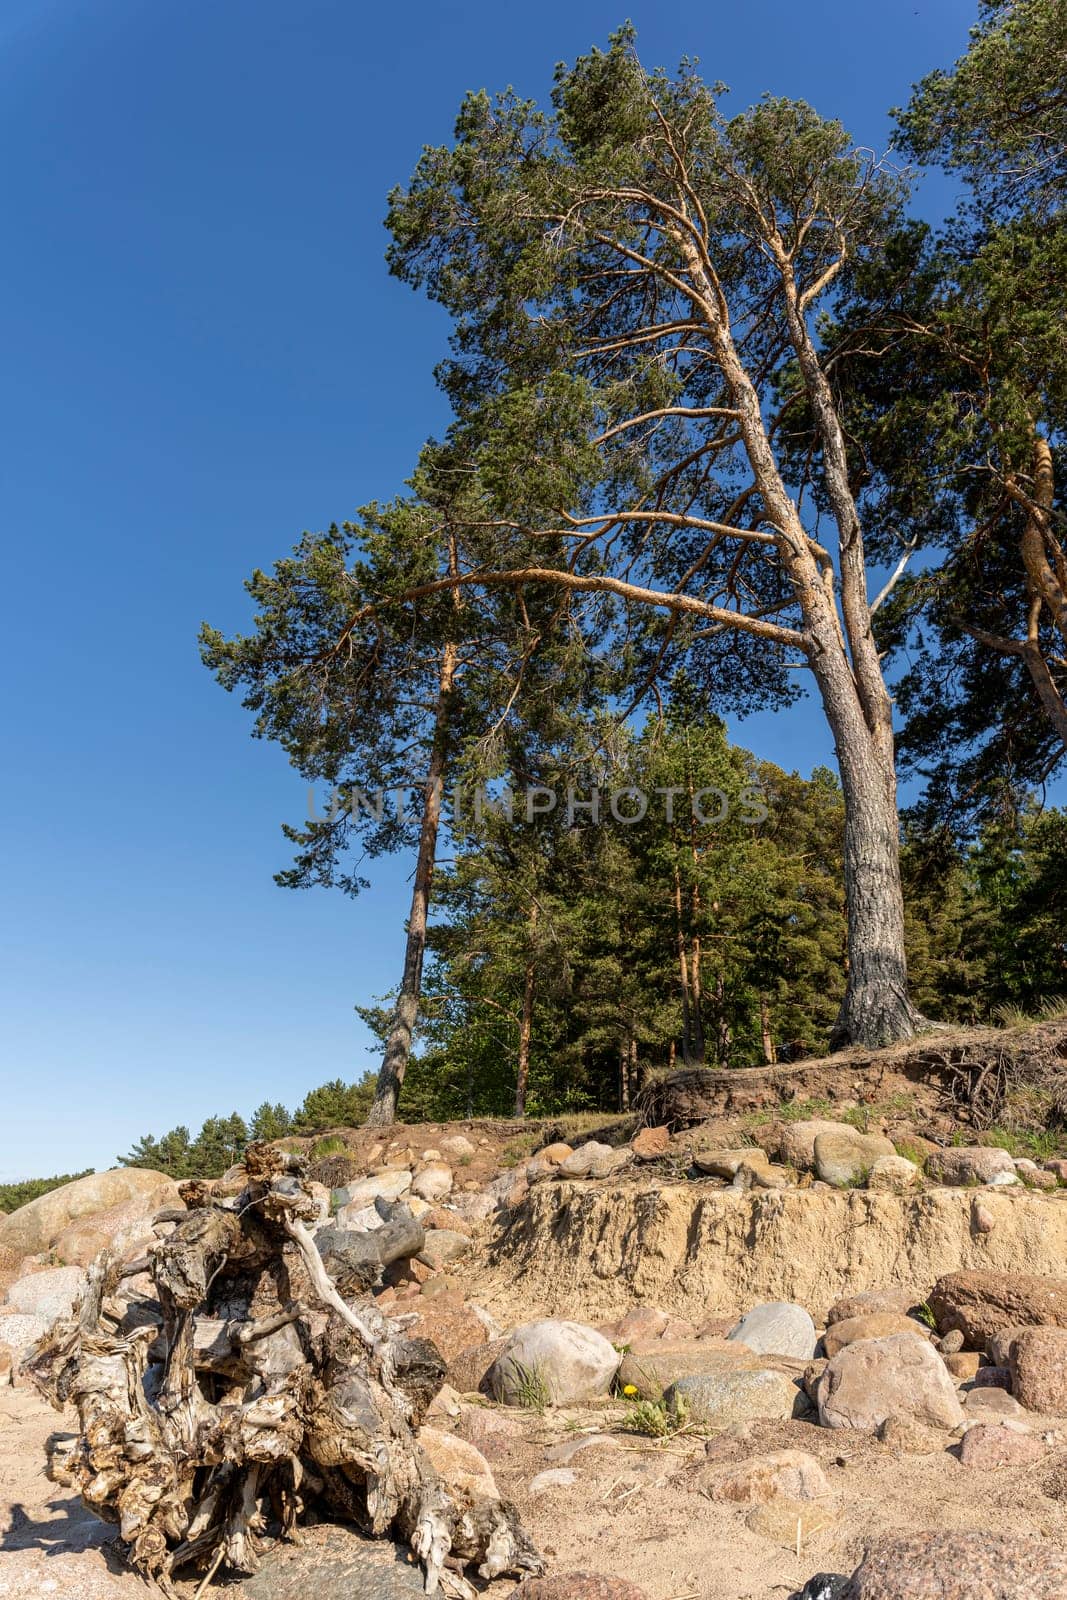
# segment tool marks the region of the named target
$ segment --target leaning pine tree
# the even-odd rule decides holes
[[[600,695],[598,662],[578,648],[567,618],[571,596],[551,592],[529,602],[505,589],[480,598],[455,585],[461,562],[454,524],[467,474],[442,450],[428,450],[415,485],[427,494],[364,508],[360,522],[303,537],[293,553],[246,584],[258,610],[252,633],[228,639],[208,625],[201,632],[202,657],[226,689],[242,691],[244,705],[255,713],[254,733],[279,742],[302,777],[333,786],[325,812],[284,831],[296,848],[295,862],[275,877],[286,887],[328,886],[356,895],[367,885],[352,859],[404,849],[415,856],[403,964],[368,1123],[386,1126],[394,1121],[418,1020],[436,861],[445,802],[479,775],[495,776],[509,745],[553,740],[569,705],[590,709]]]
[[[297,849],[294,864],[275,876],[284,887],[337,886],[353,896],[367,885],[349,859],[353,845],[369,857],[406,847],[415,858],[402,973],[369,1121],[386,1125],[394,1120],[418,1012],[434,867],[448,763],[458,741],[463,619],[460,606],[448,596],[422,609],[417,630],[402,606],[382,612],[374,626],[339,652],[332,647],[356,595],[382,596],[454,568],[444,519],[429,506],[405,500],[365,509],[363,522],[305,538],[270,574],[256,571],[247,586],[258,608],[254,633],[229,639],[207,626],[201,636],[203,658],[226,689],[243,691],[245,705],[256,713],[255,735],[276,739],[308,782],[324,780],[334,788],[325,814],[313,814],[304,826],[284,829]]]
[[[742,703],[790,696],[791,667],[809,668],[835,740],[846,809],[845,866],[849,924],[847,989],[833,1041],[878,1044],[910,1037],[920,1022],[907,991],[892,712],[873,630],[864,539],[846,447],[814,322],[846,263],[874,251],[897,224],[904,195],[899,177],[853,149],[845,131],[803,104],[771,99],[729,122],[689,63],[674,76],[644,71],[626,28],[599,50],[558,71],[550,112],[515,98],[472,94],[461,108],[454,146],[426,150],[409,186],[391,200],[392,269],[448,308],[455,321],[454,356],[441,375],[455,411],[452,442],[476,472],[482,500],[461,534],[461,568],[438,584],[537,593],[546,585],[613,599],[620,640],[644,629],[649,685],[661,664],[684,655],[691,678]],[[815,425],[810,456],[788,481],[779,450],[778,397],[795,392],[794,374],[802,382]]]

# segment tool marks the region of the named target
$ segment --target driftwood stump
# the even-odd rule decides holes
[[[387,1319],[366,1294],[384,1263],[422,1247],[422,1228],[393,1207],[378,1246],[371,1235],[346,1241],[335,1228],[312,1234],[316,1211],[300,1158],[257,1144],[246,1152],[247,1187],[238,1196],[213,1200],[206,1186],[189,1184],[183,1192],[190,1210],[167,1213],[174,1230],[152,1248],[146,1261],[122,1268],[103,1255],[90,1270],[88,1290],[69,1321],[58,1324],[30,1355],[26,1370],[56,1407],[72,1400],[79,1414],[80,1436],[54,1453],[48,1470],[55,1480],[76,1487],[91,1510],[118,1527],[131,1565],[172,1597],[175,1571],[252,1573],[271,1540],[297,1539],[301,1518],[348,1520],[366,1534],[405,1539],[422,1563],[426,1592],[473,1597],[468,1567],[484,1578],[540,1572],[544,1566],[508,1502],[473,1498],[443,1483],[419,1445],[418,1429],[444,1378],[444,1363],[434,1344],[404,1337],[404,1321]],[[143,1266],[152,1274],[156,1299],[121,1299],[122,1279]],[[326,1264],[340,1268],[346,1299]]]

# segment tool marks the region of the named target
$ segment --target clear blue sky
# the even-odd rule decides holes
[[[911,81],[964,49],[974,0],[745,0],[423,4],[359,6],[340,0],[5,0],[0,10],[0,72],[3,354],[0,378],[6,679],[2,819],[4,922],[0,996],[4,1084],[0,1179],[108,1164],[140,1134],[277,1098],[294,1105],[318,1081],[358,1076],[373,1060],[352,1005],[388,990],[399,971],[407,862],[380,862],[373,891],[359,901],[276,889],[270,874],[288,859],[278,825],[301,816],[304,790],[278,750],[249,740],[247,717],[199,665],[195,634],[202,618],[231,631],[248,621],[242,579],[285,552],[299,535],[399,489],[421,442],[444,418],[430,375],[447,333],[442,317],[385,273],[384,196],[410,173],[422,143],[447,140],[462,93],[483,85],[545,95],[554,63],[599,42],[630,12],[648,65],[699,54],[706,74],[730,82],[738,109],[767,90],[802,97],[845,122],[862,144],[885,145],[888,106],[905,101]],[[818,713],[801,712],[740,730],[764,755],[806,771],[830,752]]]

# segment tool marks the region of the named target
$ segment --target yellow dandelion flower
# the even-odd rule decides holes
[[[624,1385],[623,1394],[628,1397],[636,1396],[638,1392],[636,1387],[632,1384]]]

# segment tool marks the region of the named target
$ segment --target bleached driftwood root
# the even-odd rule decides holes
[[[50,1462],[55,1478],[78,1489],[89,1508],[118,1526],[132,1566],[172,1597],[175,1571],[251,1573],[271,1539],[295,1539],[305,1514],[351,1521],[366,1535],[404,1538],[423,1564],[426,1593],[474,1596],[467,1569],[484,1578],[541,1571],[544,1566],[509,1503],[472,1497],[443,1483],[419,1444],[418,1429],[444,1378],[444,1362],[431,1342],[405,1338],[403,1326],[380,1313],[372,1299],[341,1294],[309,1225],[317,1212],[298,1159],[256,1144],[246,1153],[247,1187],[238,1197],[213,1202],[203,1186],[187,1186],[188,1212],[167,1213],[174,1230],[151,1249],[147,1262],[158,1298],[126,1307],[111,1297],[127,1273],[103,1256],[94,1264],[81,1306],[35,1348],[26,1369],[53,1404],[75,1403],[81,1435]],[[397,1214],[382,1245],[392,1259],[421,1244],[421,1230]],[[361,1265],[358,1246],[356,1274],[374,1279],[382,1263]]]

